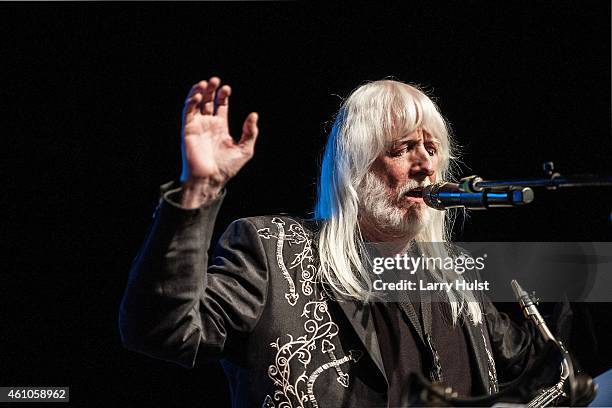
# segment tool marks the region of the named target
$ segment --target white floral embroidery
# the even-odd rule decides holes
[[[337,361],[334,351],[335,351],[335,345],[325,338],[322,342],[321,352],[328,354],[333,363],[334,362]],[[333,365],[338,375],[337,380],[340,384],[346,388],[348,387],[348,382],[349,378],[348,374],[344,373],[339,365]]]
[[[313,294],[313,284],[315,283],[316,269],[315,265],[313,263],[313,256],[312,241],[301,226],[298,223],[290,225],[289,230],[298,243],[304,242],[304,246],[301,252],[295,254],[294,260],[291,263],[289,269],[293,269],[299,266],[301,271],[301,288],[302,292],[305,296],[309,296]]]
[[[314,384],[319,375],[324,371],[332,367],[337,368],[342,364],[352,360],[352,361],[357,362],[361,358],[362,354],[360,351],[356,350],[349,351],[349,356],[346,356],[340,359],[335,359],[335,355],[332,362],[324,364],[316,369],[309,377],[307,383],[307,391],[309,400],[314,407],[318,407],[318,403],[314,395]],[[348,388],[348,382],[349,378],[348,374],[343,374],[339,377],[337,379],[340,384],[346,388]]]
[[[262,404],[262,408],[275,408],[275,405],[270,396],[271,395],[266,395],[265,400],[264,398],[264,403]]]
[[[262,406],[266,408],[289,408],[310,406],[319,407],[314,393],[314,384],[321,373],[332,367],[336,370],[338,383],[344,387],[348,387],[349,375],[341,370],[340,365],[358,361],[362,354],[360,350],[350,350],[349,355],[337,359],[334,353],[336,348],[331,341],[338,334],[339,328],[331,318],[325,294],[321,292],[315,300],[308,300],[304,306],[300,317],[304,319],[303,327],[306,333],[296,338],[291,334],[287,334],[286,342],[282,343],[280,337],[269,345],[277,350],[274,362],[268,369],[268,375],[278,389],[274,392],[273,396],[267,395]],[[299,268],[301,287],[301,293],[308,298],[315,296],[316,278],[311,234],[306,232],[302,226],[295,222],[290,223],[289,227],[285,230],[286,223],[276,216],[272,221],[277,227],[276,233],[272,233],[269,228],[258,229],[258,235],[264,239],[277,238],[276,259],[284,278],[288,283],[288,291],[285,295],[291,306],[295,306],[300,296],[297,292],[289,270]],[[330,362],[323,364],[307,375],[307,369],[312,359],[312,352],[318,348],[330,358]],[[302,245],[301,250],[295,253],[287,269],[283,258],[284,241],[290,245]],[[292,374],[292,369],[301,371]]]
[[[289,225],[288,231],[285,233],[285,221],[275,216],[271,221],[277,226],[277,233],[271,233],[269,228],[262,228],[258,230],[258,235],[264,239],[277,238],[276,255],[277,263],[285,279],[288,283],[288,292],[285,296],[291,306],[295,306],[299,297],[299,295],[296,290],[294,281],[290,274],[288,269],[300,268],[300,274],[301,290],[303,295],[310,296],[313,294],[313,285],[315,284],[316,268],[313,262],[314,257],[313,253],[311,236],[304,230],[302,226],[294,222]],[[288,268],[285,264],[283,254],[285,240],[290,246],[295,245],[304,244],[302,250],[294,255],[294,257]]]
[[[311,352],[317,348],[317,341],[324,339],[330,339],[336,336],[338,332],[338,327],[331,319],[326,301],[310,301],[305,304],[301,317],[308,319],[303,323],[306,334],[296,338],[287,333],[288,341],[281,345],[280,338],[270,345],[277,350],[274,364],[268,368],[268,375],[281,390],[275,391],[274,400],[281,402],[280,407],[285,402],[287,407],[294,407],[292,400],[297,400],[300,408],[310,399],[307,395],[307,390],[303,390],[306,381],[310,378],[306,375],[306,369],[312,358]],[[303,366],[304,371],[291,383],[291,362],[296,362]]]
[[[275,235],[270,233],[269,228],[266,228],[258,230],[258,235],[263,238],[266,239],[273,237],[277,238],[276,253],[276,257],[277,263],[283,275],[289,286],[289,292],[284,295],[291,307],[295,305],[300,295],[296,293],[295,284],[285,265],[283,257],[283,251],[284,241],[294,239],[290,236],[286,238],[284,227],[285,223],[282,219],[275,217],[271,220],[277,227],[278,233]]]

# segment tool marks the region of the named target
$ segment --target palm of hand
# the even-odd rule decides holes
[[[218,89],[220,80],[215,77],[208,82],[202,81],[194,86],[188,96],[183,114],[183,169],[182,180],[207,180],[212,181],[216,184],[223,184],[237,173],[240,169],[253,155],[254,145],[258,131],[257,126],[257,114],[253,113],[249,114],[244,122],[242,135],[240,140],[237,144],[229,133],[227,116],[229,96],[232,90],[226,85]],[[217,109],[214,113],[214,105],[215,97],[217,102]]]
[[[184,142],[185,158],[190,164],[190,176],[196,178],[203,178],[213,175],[217,175],[227,178],[233,177],[249,158],[241,147],[235,143],[229,132],[227,119],[216,116],[198,114],[185,125],[183,138]]]

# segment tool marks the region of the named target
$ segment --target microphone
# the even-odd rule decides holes
[[[496,207],[512,207],[525,205],[533,201],[534,195],[533,190],[528,187],[513,187],[502,189],[475,191],[465,191],[460,184],[445,182],[440,182],[424,187],[421,193],[424,202],[428,206],[438,210],[444,210],[448,208],[464,207],[468,209],[486,209]]]

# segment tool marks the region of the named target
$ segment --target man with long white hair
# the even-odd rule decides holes
[[[133,264],[120,312],[120,330],[125,347],[192,368],[198,357],[219,359],[228,375],[234,407],[277,407],[406,406],[413,396],[408,381],[413,372],[462,396],[494,394],[502,377],[512,378],[523,371],[534,350],[528,333],[516,327],[483,298],[472,292],[449,291],[444,302],[424,302],[414,296],[385,303],[373,292],[372,245],[383,244],[386,256],[405,254],[416,246],[422,254],[439,255],[450,234],[446,212],[430,210],[414,192],[429,184],[448,179],[454,154],[447,124],[433,101],[416,87],[392,80],[374,81],[359,87],[344,101],[337,115],[324,152],[314,219],[306,220],[282,215],[240,219],[231,224],[220,239],[209,265],[207,252],[216,215],[225,196],[225,185],[253,155],[258,132],[256,112],[247,115],[239,142],[234,142],[228,131],[227,114],[231,88],[216,77],[195,84],[186,99],[183,115],[182,146],[183,167],[181,183],[165,184],[150,233]],[[427,277],[430,281],[445,282],[455,277],[439,269]]]

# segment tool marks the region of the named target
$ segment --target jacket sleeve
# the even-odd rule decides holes
[[[193,367],[198,353],[214,358],[221,357],[228,337],[233,333],[249,333],[256,325],[265,305],[267,289],[267,263],[263,247],[253,224],[245,219],[234,221],[220,238],[211,266],[208,268],[208,251],[215,219],[225,194],[198,209],[182,209],[173,198],[180,193],[180,189],[165,191],[169,186],[165,185],[160,203],[155,213],[153,223],[144,244],[133,262],[119,313],[119,326],[122,342],[126,348],[187,367]]]

